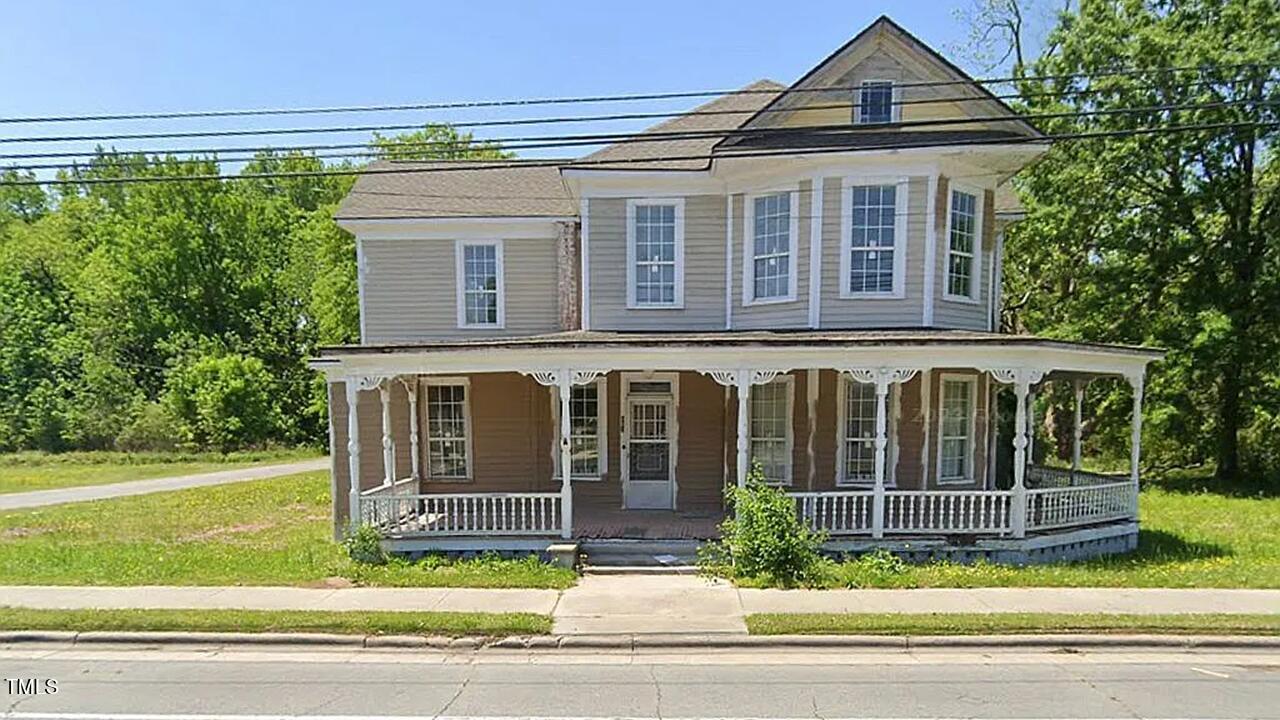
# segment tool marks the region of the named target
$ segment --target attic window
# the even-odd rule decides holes
[[[854,114],[854,120],[858,124],[890,123],[894,118],[894,85],[892,81],[880,80],[865,80],[857,92],[857,101]]]

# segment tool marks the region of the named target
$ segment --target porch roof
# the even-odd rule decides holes
[[[1165,353],[1162,349],[1136,345],[1110,344],[965,330],[921,329],[890,329],[886,330],[810,330],[776,331],[759,330],[696,332],[608,331],[572,331],[524,336],[455,339],[419,342],[331,346],[318,348],[318,360],[363,355],[418,354],[483,349],[531,350],[541,348],[565,350],[595,348],[695,348],[740,347],[800,348],[961,346],[970,347],[978,346],[1080,350],[1138,357],[1153,360],[1162,359]]]

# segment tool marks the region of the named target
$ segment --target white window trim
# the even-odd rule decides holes
[[[846,458],[845,432],[848,418],[847,395],[849,384],[858,382],[840,372],[837,387],[836,464],[835,486],[865,489],[874,487],[874,477],[866,480],[858,479],[851,479],[846,476]],[[896,459],[898,444],[896,427],[898,423],[899,407],[892,390],[887,400],[886,457],[885,488],[896,488]],[[898,383],[893,388],[901,387]]]
[[[627,310],[667,310],[684,308],[684,261],[685,205],[684,198],[632,198],[627,200],[626,211],[626,244]],[[636,300],[636,289],[634,268],[636,263],[635,248],[635,213],[637,206],[668,205],[675,207],[675,225],[674,298],[672,303],[657,304],[653,303],[639,304]]]
[[[938,404],[937,423],[937,439],[935,477],[937,485],[973,485],[976,481],[974,465],[976,460],[977,413],[978,403],[978,376],[952,373],[939,373],[937,400]],[[947,382],[963,382],[970,385],[970,411],[966,474],[964,478],[943,478],[942,474],[945,409],[945,386]]]
[[[786,408],[785,439],[785,454],[786,462],[785,479],[780,482],[768,482],[769,485],[784,487],[791,487],[794,482],[794,399],[795,391],[794,377],[788,374],[775,377],[769,384],[782,383],[785,387]],[[755,437],[748,437],[748,450],[754,441]],[[749,401],[747,409],[752,410],[754,407]],[[748,426],[748,435],[751,426],[749,417]],[[754,398],[754,387],[752,395]]]
[[[896,80],[885,78],[866,78],[861,81],[855,91],[856,95],[852,105],[852,124],[859,125],[885,125],[901,122],[901,84]],[[891,84],[891,97],[890,120],[886,122],[875,122],[863,121],[861,116],[862,104],[862,91],[865,86],[886,83]]]
[[[945,250],[941,272],[942,286],[942,299],[946,301],[970,304],[981,304],[981,290],[985,191],[980,188],[952,182],[947,191],[946,221],[944,236]],[[949,271],[952,252],[951,234],[952,226],[952,210],[954,195],[958,191],[975,197],[975,231],[970,295],[956,295],[949,292]]]
[[[458,329],[505,329],[504,243],[501,239],[484,240],[458,239],[455,243],[455,278],[457,325]],[[497,310],[497,323],[468,323],[466,316],[465,261],[465,248],[469,246],[495,246]]]
[[[799,188],[789,188],[770,192],[761,192],[746,195],[743,210],[742,303],[744,307],[785,303],[797,301],[798,293],[797,263],[799,227]],[[755,238],[754,207],[756,199],[784,194],[788,196],[789,209],[788,278],[788,290],[783,296],[758,299],[754,297],[754,284]]]
[[[608,471],[608,449],[607,374],[593,381],[597,392],[597,419],[599,455],[597,468],[599,473],[592,475],[572,475],[570,479],[576,482],[596,482],[602,480]],[[551,390],[553,426],[553,448],[557,450],[554,454],[553,479],[558,481],[561,477],[561,457],[558,449],[561,441],[560,404],[557,395],[558,389],[552,385]]]
[[[840,241],[839,284],[838,290],[840,299],[893,300],[905,298],[905,282],[907,243],[907,220],[909,216],[909,177],[846,176],[842,178],[841,237]],[[852,196],[854,188],[874,185],[895,185],[895,207],[893,289],[888,292],[849,291],[849,274],[851,270],[852,236]]]
[[[429,482],[446,483],[474,482],[473,464],[474,460],[473,426],[471,410],[472,394],[469,376],[448,377],[424,376],[419,384],[419,391],[422,395],[418,400],[426,419],[420,435],[424,444],[424,479]],[[441,386],[464,386],[464,401],[463,414],[465,429],[465,448],[466,470],[465,476],[433,476],[431,472],[432,464],[431,459],[430,410],[427,392],[427,387],[432,385]]]

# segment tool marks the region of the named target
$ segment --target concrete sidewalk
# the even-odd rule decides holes
[[[287,587],[86,587],[0,586],[0,606],[40,608],[124,608],[528,612],[553,615],[555,634],[571,635],[636,634],[745,634],[744,617],[754,613],[1059,613],[1160,614],[1203,613],[1280,614],[1280,590],[1053,588],[1001,588],[902,590],[740,590],[727,583],[686,575],[587,576],[575,587],[565,591],[527,589],[383,588],[316,589]]]
[[[262,479],[326,469],[330,466],[328,457],[281,464],[263,465],[197,474],[104,484],[0,495],[0,511],[38,507],[60,504],[104,499]]]

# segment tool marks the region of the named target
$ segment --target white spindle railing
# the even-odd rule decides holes
[[[1004,534],[1010,530],[1010,493],[1006,491],[902,491],[896,490],[885,492],[885,509],[884,530],[886,534],[934,533],[952,534]]]
[[[1027,525],[1029,529],[1055,529],[1131,518],[1134,506],[1134,486],[1128,479],[1101,484],[1067,487],[1040,488],[1028,490],[1026,495],[1027,509]]]
[[[386,492],[381,494],[363,495],[360,500],[361,522],[373,526],[387,536],[425,535],[432,536],[454,536],[555,535],[560,533],[562,520],[560,493],[397,494]]]
[[[789,494],[795,499],[799,516],[811,529],[824,531],[833,536],[838,535],[869,534],[872,530],[873,493],[869,491],[841,491],[839,492],[806,492]]]

